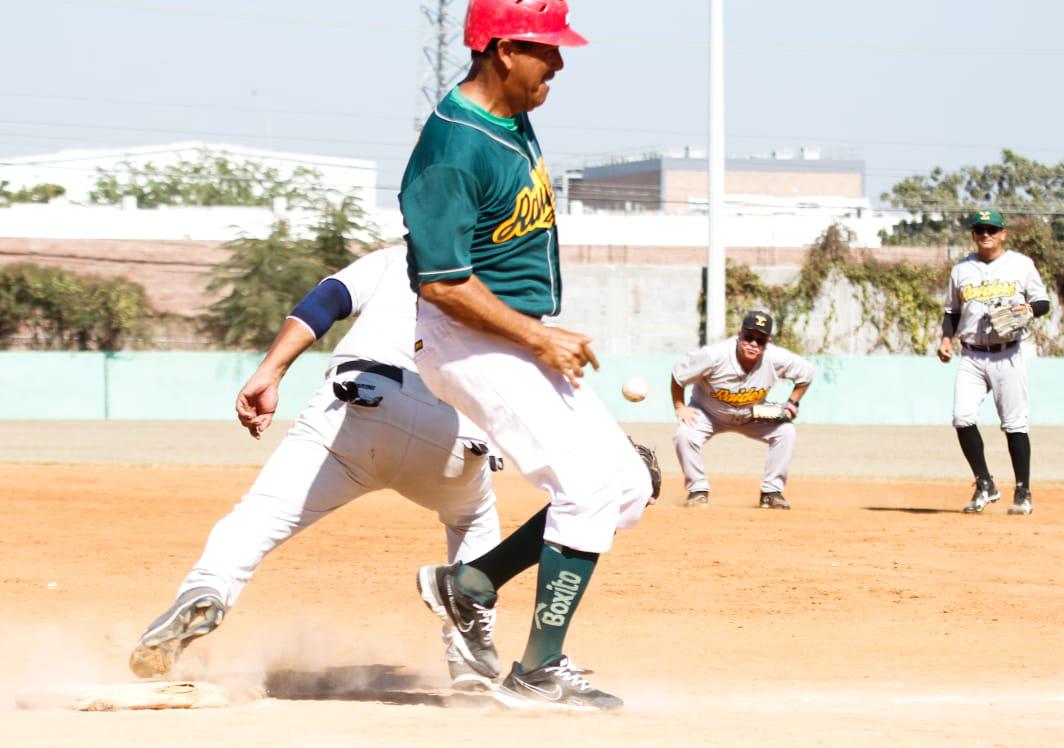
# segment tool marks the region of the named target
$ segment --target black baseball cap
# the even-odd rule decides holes
[[[771,337],[773,327],[773,319],[766,311],[755,310],[747,313],[743,319],[741,329],[756,331]]]

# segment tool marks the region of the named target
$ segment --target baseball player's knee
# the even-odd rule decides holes
[[[953,426],[957,429],[961,429],[976,425],[977,419],[976,414],[954,414],[953,419]]]
[[[673,435],[673,444],[677,449],[689,447],[699,449],[707,439],[706,435],[686,424],[680,423]]]

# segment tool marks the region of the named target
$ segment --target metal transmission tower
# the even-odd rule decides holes
[[[465,3],[457,0],[421,0],[421,12],[427,26],[423,39],[422,52],[423,56],[422,71],[415,129],[419,131],[437,103],[457,81],[467,68],[469,59],[460,43],[463,29],[460,14]]]

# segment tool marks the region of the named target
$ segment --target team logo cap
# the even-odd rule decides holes
[[[767,312],[756,310],[747,313],[743,319],[741,330],[752,330],[771,336],[773,327],[773,319]]]
[[[1005,225],[1001,213],[995,209],[985,209],[981,210],[977,210],[970,214],[968,218],[968,227],[973,228],[978,225],[986,225],[1004,229]]]

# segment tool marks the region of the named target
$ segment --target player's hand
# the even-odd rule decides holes
[[[697,419],[697,411],[694,407],[686,405],[680,405],[675,408],[675,412],[678,420],[682,423],[689,426],[694,426]]]
[[[944,363],[948,363],[953,356],[953,351],[952,340],[949,338],[943,338],[937,350],[937,357]]]
[[[590,346],[591,339],[584,335],[556,327],[543,326],[542,337],[533,350],[538,359],[551,369],[561,372],[574,387],[579,387],[579,379],[584,376],[584,367],[589,364],[598,371],[599,364]]]
[[[256,373],[245,385],[237,397],[236,410],[240,422],[254,438],[260,439],[262,434],[270,425],[278,404],[278,392],[277,383],[271,379],[260,376]]]

